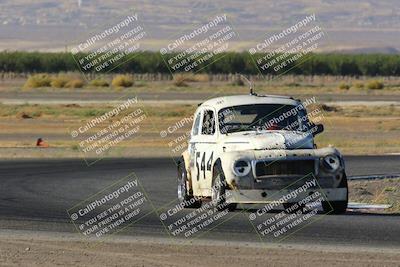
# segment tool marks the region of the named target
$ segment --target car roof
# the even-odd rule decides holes
[[[300,104],[299,100],[296,100],[291,97],[287,96],[273,95],[234,95],[232,96],[227,96],[210,99],[198,106],[200,107],[209,106],[214,107],[217,111],[224,108],[229,107],[241,105],[260,104],[275,104],[292,105],[296,105]]]

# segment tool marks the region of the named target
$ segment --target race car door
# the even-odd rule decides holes
[[[211,196],[212,172],[212,168],[213,158],[215,154],[217,135],[216,131],[215,118],[215,113],[214,109],[210,107],[205,107],[202,112],[202,118],[200,126],[200,133],[196,139],[194,157],[194,172],[192,172],[195,176],[193,177],[197,184],[202,196]]]
[[[201,189],[199,180],[199,176],[200,174],[196,165],[196,150],[197,144],[201,138],[200,134],[201,126],[203,111],[202,109],[198,109],[195,114],[194,120],[190,137],[188,150],[190,159],[190,165],[191,181],[192,185],[193,193],[196,196],[201,196]]]

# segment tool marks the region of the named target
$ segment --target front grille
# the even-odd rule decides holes
[[[315,161],[311,159],[306,160],[287,160],[273,161],[257,162],[255,168],[256,176],[258,177],[262,176],[275,175],[306,175],[310,173],[315,173]]]

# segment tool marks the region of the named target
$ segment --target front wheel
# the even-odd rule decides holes
[[[180,160],[178,167],[178,173],[177,188],[177,192],[178,198],[181,203],[184,203],[184,207],[187,208],[200,208],[201,206],[201,200],[195,199],[192,195],[188,193],[187,185],[188,181],[187,178],[187,174],[185,166],[183,159]]]
[[[335,214],[342,214],[346,212],[348,202],[346,201],[335,201],[327,202],[329,201],[326,201],[322,202],[322,205],[324,212]]]
[[[212,195],[211,196],[212,201],[215,205],[217,210],[220,211],[227,209],[231,211],[235,210],[237,205],[236,203],[226,203],[226,186],[225,177],[222,168],[218,163],[214,168],[213,175]]]
[[[347,208],[348,202],[348,186],[347,177],[345,173],[338,187],[339,188],[345,188],[346,190],[346,196],[345,200],[339,201],[330,201],[332,202],[324,201],[323,200],[322,205],[324,212],[328,213],[337,214],[341,214],[345,213]]]

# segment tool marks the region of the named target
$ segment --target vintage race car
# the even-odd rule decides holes
[[[218,204],[219,209],[235,209],[238,203],[254,204],[278,202],[290,206],[317,192],[324,196],[321,202],[323,210],[338,214],[346,211],[348,199],[348,189],[344,161],[339,151],[331,147],[317,149],[313,137],[324,130],[323,125],[312,123],[304,105],[300,101],[289,97],[272,95],[262,96],[251,94],[215,98],[202,103],[195,112],[188,148],[182,155],[178,165],[178,185],[177,192],[179,200],[184,203],[186,207],[197,208],[201,206],[201,202],[210,199]],[[295,189],[297,194],[284,198]],[[314,183],[309,183],[310,179],[314,179]]]

